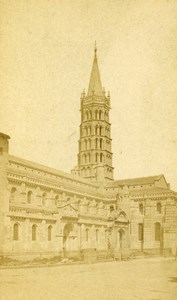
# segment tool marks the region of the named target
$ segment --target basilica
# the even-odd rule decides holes
[[[148,177],[114,180],[114,169],[112,163],[112,154],[111,124],[109,119],[110,103],[110,95],[102,88],[97,58],[97,49],[95,48],[92,68],[88,90],[81,94],[80,106],[81,116],[80,133],[77,165],[72,169],[71,174],[13,156],[9,152],[9,136],[0,132],[0,256],[21,259],[52,257],[58,256],[65,257],[78,257],[82,254],[92,250],[97,257],[107,258],[112,257],[119,259],[133,255],[175,255],[177,247],[177,193],[171,190],[163,174]]]

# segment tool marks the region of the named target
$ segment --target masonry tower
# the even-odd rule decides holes
[[[106,97],[105,91],[102,87],[99,70],[97,58],[97,49],[95,45],[94,53],[94,57],[88,90],[86,95],[85,90],[81,95],[81,113],[80,136],[79,142],[78,165],[73,171],[78,172],[79,176],[84,177],[88,179],[93,182],[106,182],[113,179],[112,155],[111,148],[111,141],[112,141],[110,133],[111,131],[111,125],[109,122],[110,100],[109,92]]]

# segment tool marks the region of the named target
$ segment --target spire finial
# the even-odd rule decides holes
[[[95,42],[94,53],[94,57],[92,69],[90,79],[88,91],[87,95],[90,96],[92,96],[94,91],[94,95],[101,96],[102,96],[102,87],[101,83],[99,70],[98,65],[97,56],[96,51],[97,53],[97,49],[96,40]]]
[[[97,50],[97,44],[95,39],[95,45],[94,50],[96,56]]]

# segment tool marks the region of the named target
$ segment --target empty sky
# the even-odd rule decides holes
[[[0,131],[10,135],[10,153],[17,156],[69,172],[76,164],[77,158],[80,117],[80,95],[84,87],[87,91],[93,59],[94,40],[97,40],[98,58],[102,83],[106,90],[110,91],[112,108],[110,118],[112,125],[112,141],[113,160],[115,178],[127,178],[152,175],[165,174],[173,189],[177,189],[177,1],[152,0],[120,0],[84,1],[40,0],[36,1],[28,0],[0,0],[0,87],[1,91],[0,102]]]

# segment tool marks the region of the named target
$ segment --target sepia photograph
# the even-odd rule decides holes
[[[154,300],[177,300],[177,0],[171,0],[14,0],[0,0],[0,197],[0,300]]]

